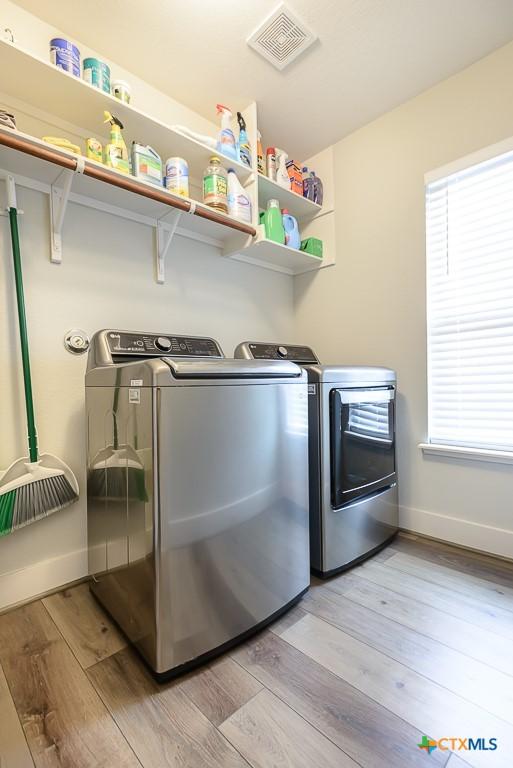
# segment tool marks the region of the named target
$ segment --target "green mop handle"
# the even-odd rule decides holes
[[[31,462],[36,462],[38,458],[38,450],[34,411],[27,330],[23,284],[17,213],[17,208],[9,207],[9,214],[13,257],[17,303],[20,337],[22,360],[27,421],[29,456]]]

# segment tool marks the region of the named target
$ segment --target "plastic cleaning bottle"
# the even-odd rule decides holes
[[[220,159],[216,156],[212,156],[208,166],[205,171],[203,179],[203,200],[205,204],[212,208],[228,214],[228,204],[227,200],[228,186],[227,174],[225,170],[221,165]]]
[[[297,219],[289,213],[288,209],[282,209],[282,215],[283,225],[285,233],[285,244],[291,248],[300,249],[301,242],[299,229]]]
[[[235,136],[231,127],[232,113],[228,107],[218,104],[217,105],[217,111],[221,116],[221,128],[218,135],[217,146],[217,151],[236,161],[238,160],[238,156]]]
[[[313,201],[319,205],[322,205],[323,201],[323,184],[321,179],[312,171],[310,174],[313,193]]]
[[[228,173],[228,193],[227,197],[228,207],[228,214],[244,222],[251,223],[252,218],[251,203],[250,199],[240,183],[234,170],[229,168]]]
[[[274,199],[270,199],[267,204],[267,208],[263,217],[265,233],[266,238],[281,244],[285,244],[285,233],[282,216],[278,200]]]
[[[129,174],[129,166],[128,151],[121,132],[123,128],[122,123],[108,111],[104,111],[104,123],[110,123],[110,137],[109,142],[105,147],[105,165],[126,174]]]
[[[268,147],[266,151],[266,171],[268,178],[274,181],[276,180],[276,151],[274,147]]]
[[[156,151],[151,147],[134,141],[132,144],[131,156],[132,164],[132,172],[135,177],[162,188],[162,160]]]
[[[309,196],[311,185],[309,170],[307,166],[303,166],[301,170],[302,174],[303,188],[303,196],[309,199],[313,199],[313,192],[311,198]]]
[[[252,153],[251,146],[246,129],[246,124],[241,112],[237,112],[237,117],[239,128],[239,143],[238,141],[239,158],[240,162],[251,168],[252,166]]]
[[[264,161],[263,148],[261,139],[262,139],[260,131],[257,131],[257,170],[259,174],[265,175],[265,165]]]
[[[279,185],[284,188],[290,190],[290,180],[287,168],[287,164],[288,156],[282,149],[276,148],[277,169],[276,170],[276,180]]]

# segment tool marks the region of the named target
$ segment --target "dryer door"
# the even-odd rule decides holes
[[[332,508],[337,508],[391,485],[395,480],[395,390],[393,386],[385,386],[371,388],[331,389],[330,399],[331,493]]]

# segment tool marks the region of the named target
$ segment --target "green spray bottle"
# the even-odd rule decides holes
[[[110,137],[109,142],[105,147],[105,165],[126,174],[129,174],[129,166],[128,151],[121,132],[123,128],[121,121],[115,117],[108,111],[104,111],[104,122],[110,124]]]

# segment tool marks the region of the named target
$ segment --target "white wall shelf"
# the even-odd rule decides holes
[[[264,175],[258,174],[258,198],[259,208],[265,210],[267,206],[267,201],[274,198],[280,200],[280,207],[288,209],[290,214],[295,217],[300,221],[306,218],[312,218],[318,215],[322,211],[322,207],[316,203],[290,190],[286,189]]]
[[[32,136],[0,127],[0,169],[13,175],[17,183],[49,194],[51,219],[50,259],[58,264],[62,259],[66,206],[69,201],[91,207],[152,226],[156,232],[155,264],[158,283],[164,281],[165,259],[175,235],[199,240],[217,247],[225,256],[264,268],[291,275],[315,271],[334,263],[333,238],[325,239],[322,208],[242,164],[219,155],[223,167],[235,169],[253,204],[252,227],[216,211],[193,199],[181,198],[90,160],[84,160],[85,173],[77,172],[77,156],[49,145]],[[198,194],[205,167],[214,150],[133,106],[122,102],[11,42],[0,40],[0,70],[16,74],[2,79],[0,98],[20,116],[18,128],[22,129],[26,115],[56,128],[71,139],[95,136],[104,142],[109,130],[103,123],[103,110],[111,111],[123,122],[126,145],[135,140],[149,144],[165,159],[169,156],[181,156],[187,160],[193,194]],[[258,212],[273,196],[299,220],[302,237],[317,236],[324,240],[325,256],[323,260],[254,235],[258,227]],[[256,168],[257,108],[253,103],[244,112],[253,149],[253,168]],[[14,147],[1,139],[9,134],[22,138],[27,145]],[[52,149],[53,159],[42,159],[41,148]]]
[[[31,106],[85,129],[86,135],[100,138],[108,136],[108,127],[104,124],[103,111],[107,110],[116,115],[124,125],[124,135],[128,146],[135,140],[151,146],[158,152],[164,162],[169,156],[179,156],[188,160],[190,176],[201,178],[210,156],[217,153],[210,147],[180,133],[170,126],[130,105],[123,102],[27,51],[17,45],[0,39],[0,72],[12,72],[12,77],[3,77],[0,87],[3,96],[22,101]],[[253,170],[244,165],[219,154],[223,166],[227,169],[233,167],[242,183],[247,183],[253,176]]]
[[[289,275],[297,275],[319,270],[332,264],[310,254],[270,240],[263,238],[252,241],[244,250],[229,254],[230,258]]]
[[[218,211],[213,211],[201,203],[174,195],[164,190],[89,160],[79,159],[84,172],[73,170],[77,163],[76,155],[19,132],[0,127],[0,170],[13,175],[16,184],[48,193],[50,197],[51,227],[50,259],[57,264],[62,260],[62,247],[60,240],[66,204],[70,201],[155,227],[158,231],[156,258],[157,282],[164,282],[164,258],[170,244],[168,233],[201,241],[221,249],[243,247],[253,236],[253,228]],[[37,157],[39,151],[49,151],[69,167]],[[11,140],[21,141],[25,151],[17,150],[3,144]],[[106,177],[102,181],[86,174],[96,168]],[[131,189],[116,186],[129,182]]]

